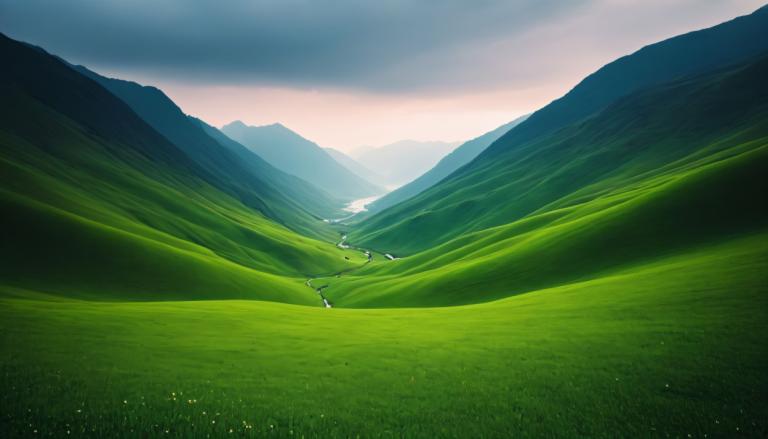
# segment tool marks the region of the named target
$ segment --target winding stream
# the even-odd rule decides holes
[[[362,266],[344,270],[336,275],[338,277],[343,273],[347,273],[359,269],[373,261],[373,252],[369,250],[352,246],[346,243],[347,234],[342,234],[340,241],[335,245],[342,249],[353,249],[361,252],[366,256],[367,260]],[[332,308],[332,305],[321,291],[330,285],[325,285],[318,287],[313,287],[312,282],[313,278],[308,278],[305,283],[306,286],[313,289],[320,297],[325,308]],[[383,254],[387,260],[394,261],[400,259],[388,253]]]

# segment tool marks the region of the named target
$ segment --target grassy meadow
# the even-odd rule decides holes
[[[764,366],[768,360],[768,335],[763,331],[768,312],[765,235],[759,235],[588,280],[478,305],[437,308],[365,310],[327,309],[251,301],[109,303],[64,299],[5,287],[0,302],[0,330],[3,353],[0,402],[3,429],[16,435],[65,436],[67,431],[79,435],[126,437],[167,434],[186,437],[216,435],[292,437],[660,437],[706,437],[763,436],[768,430]]]

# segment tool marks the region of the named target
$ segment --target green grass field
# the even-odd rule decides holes
[[[68,432],[113,437],[170,434],[187,437],[218,435],[294,437],[689,437],[763,436],[768,432],[765,367],[768,357],[768,335],[764,330],[768,309],[766,235],[758,235],[605,276],[480,305],[439,308],[371,310],[327,309],[248,301],[108,303],[62,299],[6,288],[0,304],[0,331],[3,350],[1,411],[3,427],[19,435],[62,436]]]

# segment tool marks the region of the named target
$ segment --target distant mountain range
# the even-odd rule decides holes
[[[462,144],[440,160],[434,167],[411,182],[378,199],[366,206],[368,213],[372,214],[390,207],[417,195],[435,184],[475,158],[491,144],[508,131],[523,122],[529,115],[524,115],[483,135]]]
[[[326,152],[336,161],[357,175],[373,183],[383,187],[387,185],[386,178],[371,170],[343,152],[333,148],[325,148]]]
[[[247,147],[275,167],[305,180],[334,196],[346,200],[362,198],[383,193],[384,189],[355,174],[337,162],[321,147],[280,124],[261,126],[249,126],[240,121],[235,121],[221,128],[224,134]]]
[[[141,85],[134,82],[104,77],[82,66],[73,66],[77,71],[94,80],[125,102],[152,127],[184,151],[207,171],[228,184],[234,190],[242,192],[254,188],[263,193],[263,188],[268,187],[276,193],[261,208],[284,210],[280,217],[289,218],[295,216],[295,212],[305,209],[314,214],[322,217],[335,216],[343,202],[307,182],[280,171],[243,146],[222,135],[204,122],[185,115],[177,105],[160,90],[154,87]],[[286,194],[296,205],[289,208],[280,208]],[[315,222],[311,218],[307,222]],[[297,211],[296,206],[302,206]],[[306,224],[302,229],[307,230]]]
[[[350,153],[354,160],[384,178],[386,185],[395,187],[403,185],[413,180],[429,170],[442,158],[458,146],[459,142],[426,141],[402,140],[393,143],[377,147],[362,147]]]

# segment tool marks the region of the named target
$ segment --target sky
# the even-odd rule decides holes
[[[84,65],[100,73],[162,88],[184,111],[219,127],[235,119],[253,125],[282,123],[319,144],[349,152],[362,145],[382,145],[402,139],[458,141],[476,137],[523,114],[532,112],[567,92],[584,77],[609,62],[653,42],[748,14],[763,5],[765,0],[388,0],[374,1],[352,0],[160,0],[0,0],[0,33],[38,45],[70,62]]]

